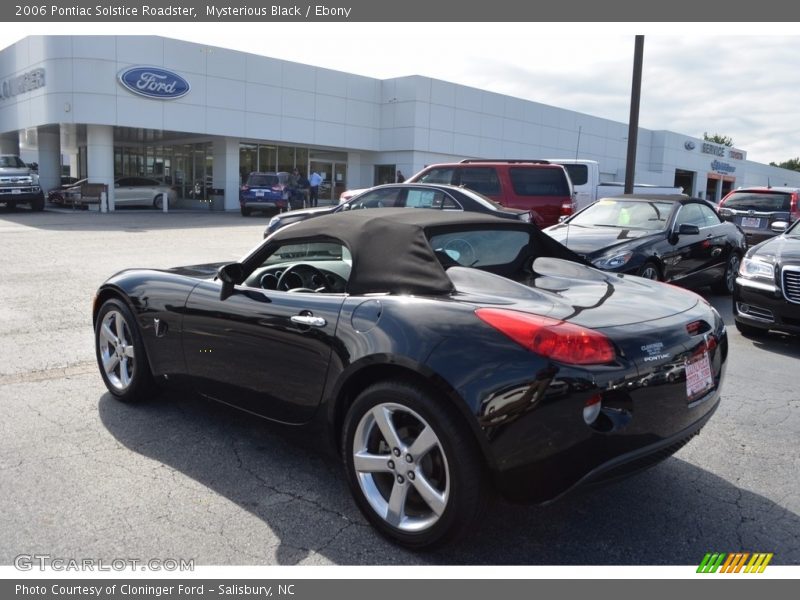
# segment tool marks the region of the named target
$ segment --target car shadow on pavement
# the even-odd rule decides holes
[[[698,565],[706,552],[774,552],[773,564],[800,563],[800,516],[761,495],[742,488],[680,458],[671,458],[654,468],[617,483],[571,494],[545,507],[511,505],[498,500],[474,533],[460,543],[431,552],[415,553],[398,548],[382,538],[366,522],[351,499],[338,459],[320,449],[319,437],[276,425],[194,396],[165,391],[158,399],[136,406],[121,404],[105,393],[99,400],[99,414],[105,428],[125,447],[199,483],[201,496],[208,490],[208,498],[169,496],[169,501],[158,509],[176,512],[169,519],[198,519],[190,510],[193,505],[218,502],[218,495],[235,504],[233,522],[242,524],[239,530],[228,522],[220,545],[235,549],[230,564],[270,564],[293,565],[303,562],[360,565]],[[254,532],[251,515],[267,525]],[[214,520],[214,512],[200,514],[200,520]],[[163,491],[140,490],[143,496]],[[211,530],[220,524],[202,523]],[[178,483],[173,476],[166,485]],[[702,443],[702,435],[692,443]]]

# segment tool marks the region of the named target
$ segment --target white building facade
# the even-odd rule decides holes
[[[238,189],[249,171],[286,171],[296,167],[307,174],[316,171],[323,175],[320,202],[335,202],[342,191],[392,181],[398,169],[407,176],[432,163],[470,158],[510,158],[575,157],[599,161],[603,181],[624,181],[628,124],[421,76],[382,80],[209,46],[153,36],[33,36],[0,51],[0,153],[20,154],[25,161],[38,163],[42,188],[56,187],[63,173],[109,185],[108,209],[114,209],[114,180],[126,176],[143,176],[161,180],[177,189],[179,207],[238,211]],[[735,187],[750,185],[800,185],[800,173],[748,161],[744,150],[725,147],[674,132],[639,129],[635,181],[683,188],[689,194],[714,199]]]

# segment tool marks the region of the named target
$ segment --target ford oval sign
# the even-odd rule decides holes
[[[136,94],[150,98],[165,100],[180,98],[188,93],[191,87],[187,80],[173,72],[157,67],[145,67],[139,66],[126,69],[119,74],[118,78],[120,83],[127,89]]]

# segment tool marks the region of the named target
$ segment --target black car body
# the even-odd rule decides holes
[[[492,489],[514,500],[549,501],[582,484],[617,477],[652,464],[676,451],[701,429],[718,405],[727,356],[727,334],[719,314],[697,294],[657,282],[598,271],[530,224],[473,213],[390,209],[323,216],[280,229],[238,263],[157,270],[127,270],[113,276],[100,287],[93,310],[98,365],[109,392],[122,401],[146,400],[156,384],[169,382],[277,422],[322,427],[345,459],[345,471],[355,499],[365,516],[385,535],[412,548],[436,544],[466,531],[479,516]]]
[[[743,260],[735,285],[733,297],[733,312],[736,325],[740,332],[749,335],[755,335],[772,330],[800,334],[800,221],[796,221],[794,225],[781,234],[771,238],[749,249]]]
[[[270,221],[264,233],[264,237],[291,223],[297,222],[319,216],[357,209],[380,208],[422,208],[446,211],[467,212],[475,212],[527,222],[531,221],[531,212],[522,210],[505,208],[485,196],[466,188],[440,184],[411,184],[404,183],[380,185],[367,190],[338,205],[291,211],[274,216]]]
[[[719,293],[731,293],[740,261],[746,249],[745,236],[738,226],[721,220],[710,203],[704,200],[677,195],[656,195],[634,194],[601,199],[562,223],[546,229],[546,233],[585,258],[598,268],[615,272],[633,274],[694,288],[710,285]]]
[[[776,235],[771,226],[776,223],[786,223],[787,225],[800,218],[800,188],[784,187],[749,187],[733,190],[720,201],[718,211],[721,218],[734,223],[741,227],[747,238],[748,245],[755,245]]]

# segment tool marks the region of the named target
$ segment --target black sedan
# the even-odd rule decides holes
[[[773,224],[773,233],[782,233],[749,249],[743,260],[735,285],[733,299],[733,310],[736,327],[743,334],[753,336],[766,333],[770,329],[789,333],[800,334],[800,219],[787,229],[784,224]]]
[[[596,267],[604,270],[632,274],[693,288],[710,285],[716,293],[731,293],[741,259],[746,249],[745,235],[739,227],[732,223],[722,221],[710,203],[704,200],[677,195],[634,195],[601,199],[562,223],[545,229],[546,233],[589,260]]]
[[[442,184],[388,184],[371,188],[338,205],[291,211],[274,216],[269,222],[264,234],[264,238],[288,224],[327,214],[331,214],[356,209],[379,208],[421,208],[465,212],[476,212],[528,222],[532,219],[529,211],[507,208],[480,194],[466,188]]]
[[[352,495],[367,519],[386,537],[412,548],[432,546],[471,532],[494,490],[514,500],[549,501],[580,485],[618,477],[668,457],[699,432],[718,406],[727,355],[727,333],[719,314],[696,294],[656,282],[597,271],[531,224],[484,215],[420,210],[350,211],[316,218],[279,230],[237,263],[156,270],[126,270],[111,277],[99,289],[93,307],[97,362],[108,392],[121,401],[147,401],[158,386],[173,384],[277,422],[320,428],[341,454]]]

